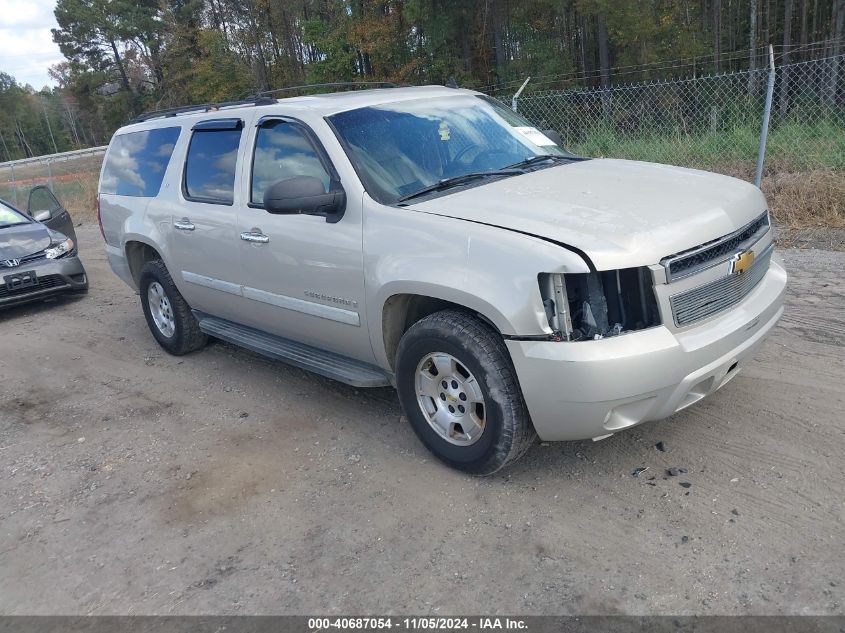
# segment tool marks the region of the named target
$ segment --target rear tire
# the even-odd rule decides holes
[[[476,475],[489,475],[508,465],[523,455],[534,442],[536,437],[509,354],[500,335],[477,317],[459,310],[445,310],[428,316],[414,324],[402,337],[397,353],[396,366],[397,388],[401,403],[414,430],[425,446],[438,458],[454,468]]]
[[[157,341],[168,353],[175,355],[183,355],[201,348],[206,344],[208,337],[199,328],[199,324],[173,282],[168,270],[161,260],[153,260],[146,263],[141,270],[139,289],[143,312],[150,330]]]

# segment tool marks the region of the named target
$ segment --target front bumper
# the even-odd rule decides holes
[[[755,352],[781,316],[787,276],[779,257],[774,256],[766,275],[743,301],[726,312],[697,326],[674,332],[663,326],[611,338],[586,342],[506,341],[533,424],[541,439],[551,441],[597,438],[649,421],[665,418],[714,392],[732,379]]]
[[[88,279],[81,261],[76,254],[56,259],[42,259],[24,264],[15,268],[0,268],[0,308],[44,299],[61,294],[86,291],[88,287]],[[38,283],[33,287],[12,290],[8,289],[3,278],[8,275],[27,271],[35,271]]]

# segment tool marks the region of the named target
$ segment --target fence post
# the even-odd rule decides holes
[[[13,162],[10,162],[11,176],[12,184],[12,188],[15,206],[18,206],[18,201],[17,188],[15,176],[14,166]]]
[[[764,160],[770,121],[771,110],[776,70],[774,62],[773,46],[769,44],[769,73],[765,103],[758,152],[754,184],[759,188],[761,186]]]
[[[531,77],[529,75],[523,83],[519,89],[512,98],[511,106],[513,111],[517,113],[517,105],[518,99],[524,89],[530,81]]]
[[[48,175],[48,186],[51,192],[54,192],[53,185],[52,170],[51,165],[51,161],[48,157],[46,163]]]

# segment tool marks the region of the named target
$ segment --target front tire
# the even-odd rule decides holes
[[[174,355],[183,355],[203,347],[207,341],[207,336],[199,328],[199,324],[173,282],[168,270],[161,260],[153,260],[146,263],[141,271],[139,287],[143,312],[150,330],[163,349]]]
[[[500,335],[478,318],[460,310],[445,310],[425,317],[413,325],[404,335],[397,351],[396,366],[397,388],[402,405],[416,434],[432,453],[450,466],[475,475],[489,475],[518,459],[528,450],[536,437],[509,354]]]

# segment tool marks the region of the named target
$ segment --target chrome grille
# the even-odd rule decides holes
[[[738,250],[756,242],[769,228],[768,213],[764,213],[749,224],[730,234],[721,237],[692,249],[664,258],[660,263],[666,268],[667,278],[669,282],[691,275],[718,264],[728,259]]]
[[[672,296],[670,300],[675,326],[685,326],[725,310],[738,303],[761,281],[769,267],[773,245],[769,245],[763,252],[759,254],[747,272],[740,274],[732,274],[703,285]]]
[[[20,259],[21,264],[27,263],[38,260],[46,258],[46,251],[41,251],[36,253],[25,256]]]

